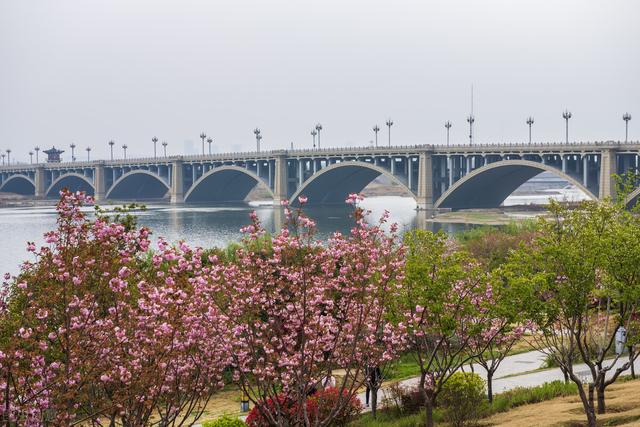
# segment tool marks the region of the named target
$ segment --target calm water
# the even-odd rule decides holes
[[[225,206],[195,206],[149,205],[146,211],[139,213],[139,222],[151,228],[156,236],[162,236],[172,242],[183,240],[194,246],[210,247],[224,245],[241,237],[240,228],[249,222],[249,213],[254,209],[266,229],[272,232],[282,224],[282,210],[269,205],[257,205],[250,206],[245,205]],[[55,211],[53,207],[0,208],[0,272],[16,273],[21,262],[29,257],[26,248],[26,241],[35,241],[37,245],[43,243],[42,235],[55,227]],[[415,211],[415,203],[412,199],[399,197],[378,197],[366,199],[363,206],[372,211],[371,220],[378,219],[386,208],[391,214],[391,222],[397,223],[402,232],[416,227],[434,229],[443,229],[451,233],[467,228],[467,224],[439,223],[428,222],[425,213]],[[350,210],[345,207],[308,207],[304,211],[318,222],[318,237],[323,238],[335,231],[347,232],[353,224],[349,216]]]

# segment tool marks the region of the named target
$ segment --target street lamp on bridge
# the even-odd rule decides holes
[[[317,123],[315,127],[316,131],[317,131],[318,139],[318,148],[320,148],[320,135],[321,131],[323,128],[321,124],[319,123]]]
[[[12,150],[11,149],[7,149],[6,151],[7,155],[7,164],[10,165],[10,155]]]
[[[206,135],[203,131],[200,135],[200,137],[202,141],[202,155],[206,154],[205,153],[205,146],[204,146]]]
[[[529,144],[533,143],[532,142],[532,125],[534,122],[534,118],[530,116],[529,116],[526,122],[529,128]]]
[[[1,154],[0,156],[2,159],[2,164],[4,167],[5,161],[5,156],[6,156],[5,154]]]
[[[167,157],[167,147],[168,143],[165,141],[163,141],[162,144],[164,152],[164,157]]]
[[[317,132],[314,127],[310,133],[312,135],[313,141],[313,147],[315,150],[316,146],[316,138]]]
[[[36,163],[39,163],[38,156],[38,154],[40,150],[39,146],[37,146],[33,149],[35,150],[36,158]]]
[[[207,137],[208,149],[208,154],[210,155],[212,154],[211,149],[211,145],[213,141],[213,140],[210,136],[208,139]]]
[[[379,126],[377,124],[371,129],[373,129],[375,136],[375,147],[378,147],[378,133],[380,130]]]
[[[475,122],[475,118],[472,113],[467,118],[467,122],[469,123],[470,129],[469,137],[470,139],[470,146],[472,145],[473,139],[473,123]]]
[[[152,139],[154,151],[154,158],[157,158],[157,150],[156,150],[158,139],[155,135]]]
[[[91,147],[87,147],[86,149],[87,153],[87,161],[90,161],[90,157]]]
[[[565,110],[562,115],[562,116],[565,120],[566,124],[565,129],[565,134],[566,136],[565,141],[568,145],[568,124],[569,120],[572,116],[572,114],[570,111],[566,110]]]
[[[113,147],[115,143],[113,140],[110,140],[108,143],[108,144],[110,147],[110,158],[112,162],[114,158],[113,155]]]
[[[128,147],[125,143],[123,146],[122,144],[122,146],[124,153],[124,159],[128,158],[126,156],[126,151]]]
[[[75,150],[76,146],[75,143],[71,143],[73,144],[70,144],[72,158],[72,162],[75,162],[76,158],[75,157]]]
[[[451,122],[450,121],[446,121],[444,127],[445,125],[446,131],[446,145],[449,146],[450,144],[450,129],[452,126]]]
[[[33,164],[33,153],[34,155],[33,151],[29,151],[30,160],[30,164]]]
[[[260,129],[256,127],[253,132],[255,135],[256,136],[257,152],[260,152],[260,142],[261,138],[260,133],[261,133]]]
[[[628,122],[631,120],[632,116],[627,112],[628,113],[624,113],[622,118],[625,122],[625,142],[628,142]]]
[[[390,131],[391,133],[391,127],[394,123],[391,119],[390,117],[386,122],[386,126],[388,127],[388,144],[389,148],[391,146],[391,142],[390,140],[391,136]]]

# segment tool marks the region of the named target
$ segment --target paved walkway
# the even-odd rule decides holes
[[[506,357],[500,365],[494,375],[493,388],[494,393],[499,393],[519,387],[532,387],[556,380],[564,381],[564,376],[559,368],[555,368],[534,372],[529,372],[541,368],[546,356],[537,350]],[[419,383],[419,377],[415,377],[400,381],[401,385],[409,388],[416,387]],[[584,364],[575,365],[574,371],[580,375],[582,372],[590,377],[587,366]],[[486,380],[486,371],[480,366],[474,365],[474,371]],[[624,356],[618,360],[615,366],[616,368],[621,366],[627,361],[627,355]],[[636,372],[640,373],[640,359],[637,359],[635,363]],[[358,397],[364,405],[365,401],[365,392],[358,394]],[[379,395],[380,402],[385,391],[384,386]],[[628,370],[621,375],[629,374],[630,370]],[[469,373],[469,369],[465,365],[465,371]],[[609,371],[608,376],[613,372]]]

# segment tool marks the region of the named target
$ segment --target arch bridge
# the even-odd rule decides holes
[[[98,200],[165,200],[176,203],[241,202],[257,185],[276,203],[285,199],[296,201],[298,196],[306,196],[310,204],[343,203],[348,194],[360,191],[379,176],[385,176],[390,183],[415,198],[420,209],[446,208],[457,209],[498,207],[520,185],[542,172],[550,172],[564,179],[594,199],[614,196],[615,187],[612,175],[638,169],[639,163],[640,143],[621,143],[612,141],[568,144],[504,144],[464,146],[423,145],[388,147],[370,147],[306,150],[278,150],[263,152],[230,153],[198,156],[179,156],[107,161],[6,165],[0,167],[0,191],[34,196],[38,198],[55,197],[62,188],[86,191]],[[630,196],[629,203],[640,197],[639,189]]]

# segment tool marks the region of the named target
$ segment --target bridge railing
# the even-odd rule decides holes
[[[365,155],[370,154],[392,154],[399,151],[407,152],[418,150],[441,152],[449,150],[473,151],[494,150],[507,151],[556,148],[560,150],[567,147],[586,149],[598,147],[631,147],[640,150],[640,141],[593,141],[587,142],[580,141],[566,142],[537,142],[529,144],[528,142],[504,143],[460,144],[424,144],[381,146],[376,147],[364,146],[313,148],[282,149],[266,150],[258,152],[231,152],[208,154],[160,156],[152,157],[141,157],[124,159],[83,161],[52,163],[16,163],[9,165],[0,165],[0,171],[10,171],[33,170],[39,167],[45,167],[49,169],[73,169],[92,168],[99,165],[108,166],[121,166],[165,164],[180,160],[189,162],[198,161],[226,161],[267,159],[282,155],[287,156],[309,155],[313,156],[351,154]]]

